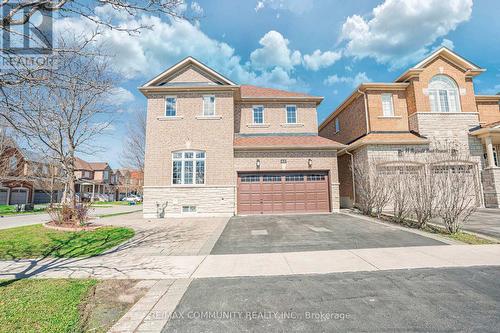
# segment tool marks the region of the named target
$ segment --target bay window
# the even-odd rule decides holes
[[[192,184],[200,185],[205,183],[205,151],[180,151],[173,153],[172,178],[172,183],[175,185],[194,185]]]

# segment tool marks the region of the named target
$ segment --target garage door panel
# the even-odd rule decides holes
[[[280,173],[238,174],[238,213],[245,214],[297,213],[314,212],[330,212],[328,182],[328,177],[326,172],[284,172]]]

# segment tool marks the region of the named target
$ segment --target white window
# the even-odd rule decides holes
[[[393,100],[392,96],[393,95],[389,93],[385,93],[381,95],[382,99],[382,103],[383,115],[385,117],[390,117],[394,116]]]
[[[170,117],[175,117],[176,115],[176,97],[169,96],[171,97],[165,97],[165,116]]]
[[[254,106],[253,109],[253,123],[256,124],[263,124],[264,122],[264,110],[263,106]]]
[[[211,95],[206,95],[208,96],[203,96],[203,115],[206,116],[211,116],[215,115],[215,96]]]
[[[17,167],[17,162],[18,164],[17,157],[15,156],[11,156],[9,159],[9,169],[11,170],[15,170]]]
[[[185,213],[196,213],[196,206],[192,205],[185,205],[183,206],[182,207],[182,212]]]
[[[452,79],[445,75],[435,75],[431,80],[428,90],[429,98],[432,112],[460,112],[460,106],[458,90],[456,83]]]
[[[205,176],[205,151],[180,151],[173,153],[172,176],[172,183],[177,185],[186,184],[204,184]]]
[[[338,118],[335,118],[335,130],[336,134],[338,132],[340,132],[340,122]]]
[[[296,105],[287,105],[286,108],[286,122],[290,124],[294,124],[297,123]]]

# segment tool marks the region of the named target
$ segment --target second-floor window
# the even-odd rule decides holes
[[[452,79],[445,75],[435,75],[431,80],[428,90],[429,99],[431,106],[431,112],[460,112],[459,103],[459,98],[458,89],[456,83]]]
[[[175,117],[176,115],[176,97],[166,97],[165,100],[165,116],[170,117]]]
[[[109,176],[109,171],[104,171],[103,174],[103,178],[104,180],[108,180]]]
[[[296,106],[294,105],[287,105],[286,108],[286,122],[289,124],[293,124],[297,123],[297,119]]]
[[[206,116],[211,116],[215,115],[215,96],[211,95],[206,95],[208,96],[203,96],[203,115]]]
[[[392,94],[388,93],[384,93],[381,97],[382,97],[382,104],[383,116],[386,117],[390,117],[394,116],[394,112],[393,103]]]
[[[264,110],[263,106],[254,106],[253,109],[253,123],[256,124],[263,124],[264,122]]]
[[[338,118],[335,118],[335,130],[336,134],[338,132],[340,132],[340,122]]]
[[[186,184],[187,185],[191,185],[195,184],[200,185],[205,183],[205,151],[180,151],[173,153],[172,176],[172,183],[176,185]]]

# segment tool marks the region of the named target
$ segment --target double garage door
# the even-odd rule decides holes
[[[285,173],[242,173],[238,175],[238,214],[263,214],[329,212],[330,209],[328,172],[287,172]]]

